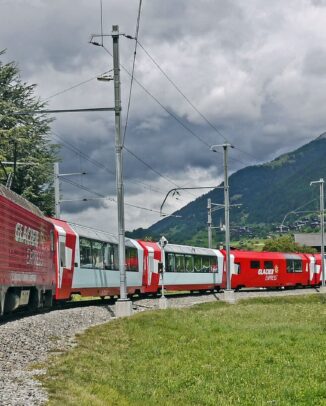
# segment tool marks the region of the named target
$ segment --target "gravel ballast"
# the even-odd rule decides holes
[[[65,351],[75,344],[74,337],[89,327],[111,321],[114,316],[114,306],[103,305],[99,306],[92,306],[72,308],[63,310],[58,310],[23,318],[5,323],[0,325],[0,406],[19,405],[25,406],[45,404],[48,398],[47,394],[35,377],[46,372],[41,369],[37,369],[37,364],[42,363],[47,360],[49,355],[54,352]],[[168,296],[168,306],[173,308],[190,306],[206,302],[221,300],[221,293],[201,294],[189,296],[178,295]],[[314,289],[298,289],[300,290],[276,291],[245,291],[236,293],[237,299],[266,296],[312,294],[318,292]],[[134,301],[134,312],[151,310],[159,307],[158,298],[148,298]]]

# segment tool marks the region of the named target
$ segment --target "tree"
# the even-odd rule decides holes
[[[53,171],[53,165],[57,158],[58,146],[51,143],[48,136],[52,120],[44,115],[34,113],[23,115],[14,114],[21,111],[32,112],[44,108],[45,104],[34,96],[35,84],[29,85],[21,80],[18,67],[15,62],[3,63],[1,59],[6,51],[0,51],[0,182],[6,184],[11,178],[11,189],[36,205],[47,214],[53,214],[54,206]],[[12,165],[5,162],[12,162]]]
[[[300,245],[295,242],[293,236],[289,234],[288,234],[277,238],[266,241],[264,247],[263,246],[263,251],[275,252],[292,252],[296,253],[300,252],[307,253],[316,253],[316,250],[314,248],[305,246],[304,245]]]

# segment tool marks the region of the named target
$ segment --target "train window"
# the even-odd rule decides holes
[[[138,272],[138,253],[136,248],[126,247],[126,269],[127,271],[131,271]]]
[[[234,273],[239,275],[241,272],[241,264],[239,263],[234,263]]]
[[[111,244],[107,243],[108,256],[107,260],[107,264],[105,265],[105,269],[114,270],[119,270],[119,262],[118,245],[116,244]]]
[[[165,257],[166,263],[166,271],[169,272],[174,272],[175,270],[175,257],[173,253],[169,253],[167,254],[166,255],[166,259]]]
[[[260,267],[260,261],[251,261],[250,264],[251,269],[259,269]]]
[[[208,256],[202,256],[202,268],[201,272],[205,272],[205,273],[210,271],[210,257]]]
[[[275,268],[273,266],[273,261],[264,261],[264,269],[271,269]]]
[[[185,255],[185,271],[188,272],[193,272],[194,270],[194,265],[193,256],[191,255]]]
[[[107,243],[103,245],[103,255],[104,265],[104,269],[109,270],[107,269],[111,269],[111,262],[110,244]]]
[[[302,271],[302,262],[301,260],[291,259],[287,259],[286,261],[286,265],[287,273],[301,273]]]
[[[65,242],[60,242],[60,266],[62,267],[66,267],[66,263],[65,246]]]
[[[91,241],[85,238],[80,237],[80,267],[83,268],[92,268],[92,260],[91,245]]]
[[[91,242],[92,262],[93,268],[100,269],[104,269],[103,256],[103,247],[104,243],[97,241],[93,241]]]
[[[210,257],[210,272],[213,272],[218,273],[218,269],[217,258],[215,257]]]
[[[184,256],[184,255],[179,254],[175,254],[175,268],[176,272],[183,272],[185,271]]]
[[[165,258],[166,260],[166,272],[184,272],[191,273],[195,272],[199,273],[218,272],[217,258],[216,257],[185,254],[186,255],[181,254],[167,253]]]

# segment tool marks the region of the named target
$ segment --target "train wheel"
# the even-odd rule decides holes
[[[8,291],[6,293],[4,303],[4,313],[9,313],[13,311],[19,307],[20,296],[18,291],[14,289],[8,289]]]
[[[53,297],[52,290],[48,290],[43,293],[43,304],[44,308],[51,308],[53,303]]]
[[[39,295],[38,289],[36,288],[32,288],[30,292],[30,296],[29,300],[28,307],[31,311],[36,311],[38,308],[40,304]]]

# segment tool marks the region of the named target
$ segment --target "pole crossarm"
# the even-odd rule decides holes
[[[299,209],[300,209],[317,200],[315,199],[313,199],[308,202],[300,206],[293,210],[292,210],[285,214],[285,215],[281,223],[280,227],[282,233],[282,229],[284,225],[285,220],[290,214],[305,213],[314,213],[318,212],[316,210],[312,211],[299,211]]]
[[[100,107],[98,108],[90,108],[70,109],[50,109],[40,110],[24,111],[20,111],[14,112],[11,114],[16,115],[30,115],[39,114],[70,113],[91,112],[95,112],[100,111],[98,112],[104,111],[102,112],[109,111],[113,111],[117,110],[113,107]]]
[[[164,199],[160,207],[160,216],[163,217],[165,216],[162,212],[163,207],[168,197],[172,192],[176,192],[179,190],[187,190],[206,189],[217,189],[222,188],[224,187],[212,186],[206,186],[202,187],[180,187],[169,190]]]

